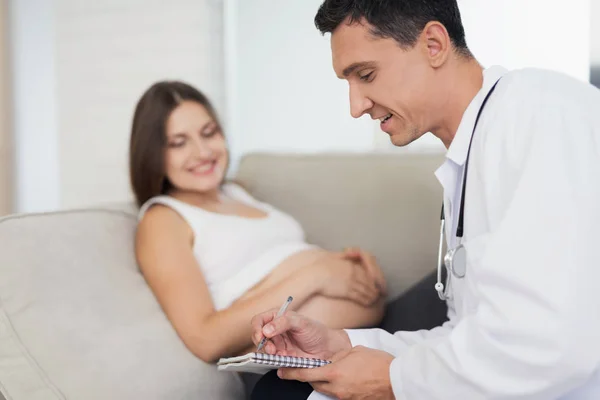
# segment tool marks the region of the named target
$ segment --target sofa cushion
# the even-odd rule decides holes
[[[35,399],[243,399],[243,385],[237,375],[217,372],[215,367],[204,363],[192,355],[185,347],[166,318],[137,268],[133,251],[133,239],[136,222],[135,216],[124,212],[104,210],[82,210],[34,215],[8,217],[0,221],[0,390],[10,400]]]
[[[339,250],[348,246],[360,246],[374,253],[381,265],[388,283],[390,299],[396,297],[436,268],[442,191],[441,186],[434,175],[435,170],[443,163],[444,155],[437,153],[380,154],[376,153],[354,154],[347,153],[333,154],[326,153],[309,155],[293,154],[262,154],[257,153],[247,155],[242,159],[235,178],[255,196],[293,215],[304,226],[309,241],[331,250]]]

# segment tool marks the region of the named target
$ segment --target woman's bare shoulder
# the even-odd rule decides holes
[[[145,213],[139,221],[136,233],[137,241],[143,241],[166,240],[180,238],[189,238],[192,233],[191,229],[180,213],[174,209],[166,205],[157,203],[152,205]]]

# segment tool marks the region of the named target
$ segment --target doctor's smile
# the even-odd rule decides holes
[[[391,132],[393,128],[393,123],[395,122],[391,121],[395,118],[391,113],[389,113],[384,116],[379,118],[373,118],[375,119],[379,119],[380,121],[380,126],[381,130],[387,133],[391,133]]]

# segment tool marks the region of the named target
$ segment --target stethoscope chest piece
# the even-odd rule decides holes
[[[444,258],[444,262],[446,266],[456,278],[462,278],[465,276],[466,272],[467,261],[466,256],[466,251],[463,245],[461,243],[459,246],[448,251]]]

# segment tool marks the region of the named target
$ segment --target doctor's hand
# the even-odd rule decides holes
[[[350,350],[343,351],[335,355],[332,359],[333,363],[325,366],[311,369],[295,368],[282,368],[278,370],[278,376],[283,379],[296,380],[309,383],[317,391],[340,400],[353,400],[372,399],[393,400],[394,396],[390,382],[389,369],[394,357],[389,353],[360,346],[357,346]]]
[[[273,309],[256,316],[251,321],[253,333],[251,338],[255,344],[259,343],[263,337],[267,337],[268,340],[264,347],[266,353],[273,354],[324,359],[329,360],[337,353],[351,348],[351,343],[345,331],[331,329],[320,323],[292,311],[288,311],[282,316],[275,318],[278,310]]]

